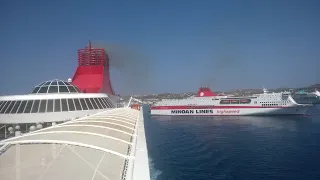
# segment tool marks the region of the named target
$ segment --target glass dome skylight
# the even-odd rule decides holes
[[[81,91],[75,86],[68,82],[60,80],[53,80],[49,81],[46,81],[36,86],[31,93],[32,94],[39,94],[56,93],[81,93]]]

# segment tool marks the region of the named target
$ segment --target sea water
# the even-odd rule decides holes
[[[254,179],[265,180],[280,180],[306,179],[311,180],[316,179],[320,179],[320,114],[320,107],[315,107],[312,111],[310,116],[254,117],[241,116],[237,117],[209,117],[163,116],[152,117],[145,113],[145,124],[150,167],[151,179],[155,180],[188,179],[192,180],[215,179],[225,179],[250,180]]]

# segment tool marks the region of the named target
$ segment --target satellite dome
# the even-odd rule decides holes
[[[81,93],[81,92],[77,87],[70,83],[65,81],[59,80],[49,80],[51,81],[46,81],[36,86],[31,93],[32,94],[40,94],[57,93]]]

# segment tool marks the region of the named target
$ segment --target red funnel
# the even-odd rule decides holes
[[[72,79],[72,83],[79,88],[82,92],[91,93],[103,93],[110,94],[114,95],[115,94],[111,85],[109,67],[109,58],[105,50],[101,48],[91,48],[91,43],[89,40],[89,46],[85,47],[85,49],[78,49],[78,66],[76,71]]]
[[[212,96],[216,96],[216,94],[211,91],[210,88],[206,87],[201,87],[201,89],[200,87],[196,96],[197,97],[205,97]]]

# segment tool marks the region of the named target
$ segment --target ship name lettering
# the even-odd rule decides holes
[[[213,110],[211,109],[207,109],[203,110],[196,110],[197,115],[199,113],[205,113],[205,114],[209,113],[213,113]]]
[[[171,113],[174,114],[193,114],[194,112],[194,110],[171,110]]]
[[[240,113],[240,110],[217,110],[217,113],[220,114],[236,114]]]
[[[202,110],[171,110],[171,114],[209,114],[215,112],[211,109],[206,109]]]

